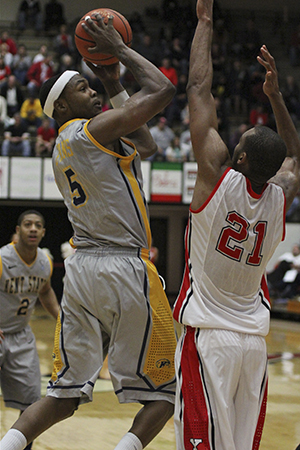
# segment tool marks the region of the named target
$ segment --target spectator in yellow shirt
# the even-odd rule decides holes
[[[21,107],[20,113],[23,120],[29,127],[33,126],[33,127],[37,128],[41,126],[43,115],[43,111],[41,106],[40,101],[34,94],[32,94],[24,101]]]

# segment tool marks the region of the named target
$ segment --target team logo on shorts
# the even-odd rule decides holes
[[[171,364],[170,360],[169,360],[165,358],[161,359],[156,361],[156,367],[159,369],[161,369],[165,367],[170,367],[171,365]]]
[[[201,439],[192,439],[194,438],[190,439],[190,441],[193,446],[193,450],[197,450],[199,444],[203,443],[203,440]]]

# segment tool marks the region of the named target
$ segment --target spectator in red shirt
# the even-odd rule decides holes
[[[251,110],[249,120],[251,125],[255,126],[258,125],[268,125],[269,117],[268,113],[265,110],[263,106],[263,105],[258,104]]]
[[[54,75],[52,55],[50,54],[45,56],[45,57],[42,61],[32,64],[27,73],[28,84],[27,87],[29,92],[33,90],[36,91],[36,88],[40,88],[43,83]]]
[[[8,51],[13,55],[15,55],[17,52],[17,47],[16,43],[13,39],[9,37],[9,35],[7,31],[4,31],[1,33],[0,44],[6,43],[8,47]]]
[[[12,73],[10,67],[6,65],[5,64],[4,59],[0,54],[0,86],[7,81],[8,78],[11,73]]]
[[[37,130],[37,136],[35,146],[35,156],[51,156],[56,137],[56,133],[55,129],[51,125],[50,118],[44,118],[41,126]]]
[[[166,57],[162,59],[161,65],[159,68],[164,75],[172,82],[174,86],[177,86],[178,82],[178,78],[176,69],[171,65],[171,59],[167,57]]]

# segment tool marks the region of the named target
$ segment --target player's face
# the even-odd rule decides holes
[[[70,81],[66,87],[65,98],[67,102],[72,115],[75,118],[84,118],[89,119],[97,115],[102,111],[102,107],[101,102],[98,96],[97,97],[97,92],[90,88],[88,81],[80,75],[75,75]]]
[[[19,242],[27,247],[38,247],[41,240],[45,234],[45,230],[44,225],[42,219],[39,215],[33,214],[27,214],[23,219],[21,225],[16,227],[16,229],[18,236],[18,242]]]

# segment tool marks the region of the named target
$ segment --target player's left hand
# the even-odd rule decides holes
[[[110,81],[110,80],[117,81],[120,79],[120,65],[118,61],[116,64],[102,66],[100,65],[96,66],[90,62],[86,60],[84,60],[87,65],[99,79],[103,82]]]
[[[4,332],[0,329],[0,343],[3,343],[1,342],[5,339],[4,335]]]
[[[265,81],[263,85],[263,89],[264,93],[268,96],[272,96],[274,94],[278,94],[279,92],[278,74],[274,58],[270,53],[264,44],[261,48],[261,56],[258,56],[257,59],[260,64],[265,67],[266,71]]]

